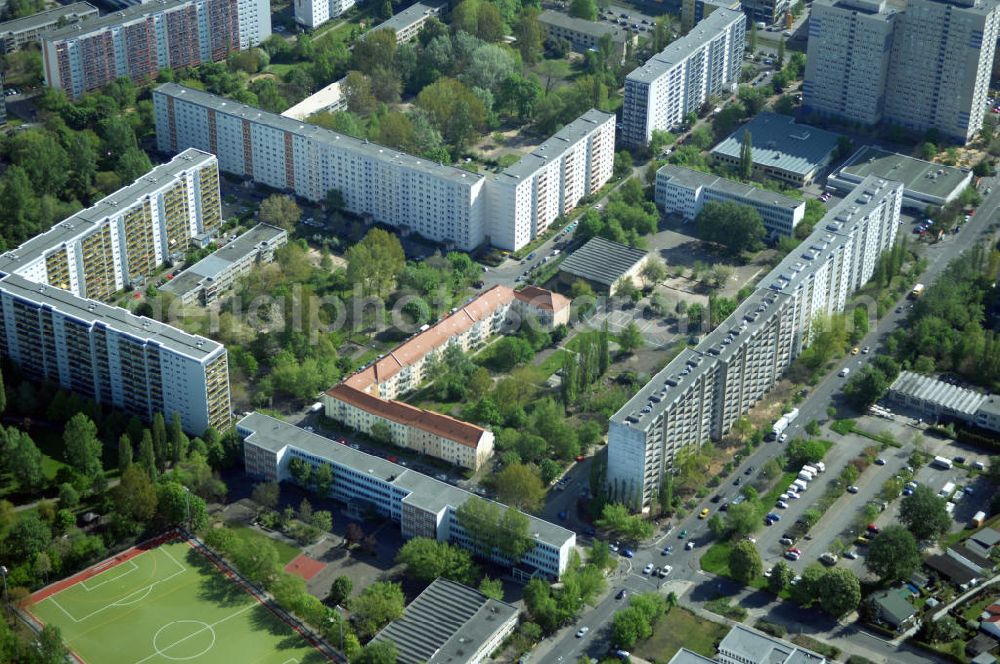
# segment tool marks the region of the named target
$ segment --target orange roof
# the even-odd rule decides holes
[[[503,304],[508,303],[514,298],[514,290],[501,285],[496,285],[443,319],[433,326],[409,339],[369,367],[353,375],[344,381],[348,385],[357,389],[368,391],[374,384],[386,381],[405,367],[416,363],[433,350],[446,344],[449,339],[467,331],[477,322],[491,316],[496,309]]]
[[[476,448],[485,430],[475,425],[435,412],[418,408],[402,402],[384,400],[343,383],[327,391],[328,395],[372,414],[402,424],[412,426],[441,437],[449,439],[469,447]]]
[[[985,611],[991,614],[1000,616],[1000,604],[995,603],[985,607]]]
[[[564,296],[554,292],[534,286],[529,285],[519,291],[515,291],[514,295],[519,300],[541,310],[556,312],[560,311],[570,305],[570,300]]]

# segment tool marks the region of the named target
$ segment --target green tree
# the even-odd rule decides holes
[[[154,414],[152,425],[152,437],[153,449],[155,456],[157,468],[162,471],[166,466],[167,450],[167,436],[164,416],[160,411]]]
[[[757,511],[757,506],[749,500],[739,504],[730,506],[726,513],[725,521],[727,529],[731,536],[737,538],[744,537],[757,530],[760,524],[760,518]]]
[[[0,371],[0,413],[3,413],[6,409],[6,392],[3,374]]]
[[[348,249],[346,256],[348,261],[347,276],[350,282],[361,285],[364,292],[381,296],[388,295],[405,266],[405,255],[397,236],[379,228],[374,228],[368,232],[362,240]]]
[[[598,14],[598,5],[596,0],[572,0],[569,10],[569,14],[574,17],[592,21],[596,21]]]
[[[66,424],[63,437],[66,450],[66,457],[72,467],[84,476],[92,480],[97,478],[103,471],[101,460],[102,446],[97,436],[97,427],[84,413],[76,413]]]
[[[654,286],[667,277],[667,272],[666,267],[660,259],[650,258],[643,267],[640,273],[645,285],[647,286]]]
[[[266,588],[279,576],[279,555],[277,549],[270,540],[264,539],[251,544],[239,541],[230,554],[233,562],[241,574],[253,583]]]
[[[525,6],[514,29],[514,35],[516,39],[516,46],[521,55],[522,61],[526,64],[533,64],[541,58],[543,52],[546,35],[546,30],[539,20],[540,9],[532,6]]]
[[[652,524],[638,515],[632,515],[623,503],[607,503],[601,513],[601,517],[594,522],[600,528],[629,540],[638,541],[646,539],[652,536],[654,529]]]
[[[144,429],[143,431],[139,449],[138,463],[146,472],[151,478],[155,478],[157,473],[157,467],[152,437],[149,429]]]
[[[175,465],[184,459],[187,455],[187,450],[190,442],[183,430],[180,415],[175,412],[172,417],[168,438],[171,454],[172,463]]]
[[[729,566],[734,578],[743,583],[748,584],[763,573],[763,565],[760,555],[753,542],[742,538],[732,546],[729,558]]]
[[[732,253],[757,250],[761,246],[765,231],[760,214],[752,207],[728,201],[722,202],[710,201],[704,205],[696,218],[696,225],[699,236],[706,241],[715,243],[725,247]]]
[[[751,54],[755,53],[757,49],[757,29],[756,22],[752,22],[748,39],[748,47]]]
[[[482,101],[473,94],[471,90],[459,81],[448,77],[443,77],[421,90],[417,97],[417,105],[429,113],[432,122],[444,138],[453,148],[455,155],[459,154],[475,133],[482,130],[485,126],[487,110]]]
[[[403,616],[405,601],[400,585],[386,582],[377,582],[365,588],[357,597],[351,599],[351,612],[359,637],[366,638],[371,636],[388,623]]]
[[[118,452],[118,466],[121,474],[133,463],[133,451],[131,439],[127,433],[123,433],[119,439]]]
[[[770,590],[777,595],[790,587],[795,575],[794,571],[785,561],[780,561],[771,569],[771,575],[768,579],[768,585]]]
[[[632,648],[638,641],[648,638],[652,635],[652,629],[649,622],[639,609],[631,607],[617,611],[614,615],[612,622],[612,633],[613,643],[622,648]]]
[[[121,179],[123,183],[128,182],[133,182],[148,172],[152,169],[152,164],[149,158],[144,151],[137,147],[130,147],[119,157],[115,167],[115,171]]]
[[[156,488],[145,471],[138,465],[130,465],[122,473],[120,482],[113,490],[118,513],[132,522],[141,524],[149,521],[156,515],[158,500]]]
[[[910,531],[917,540],[932,539],[947,531],[952,520],[945,507],[946,501],[940,497],[928,486],[922,484],[915,488],[911,495],[904,497],[900,505],[899,519]]]
[[[353,583],[349,577],[342,575],[334,579],[327,597],[327,603],[335,606],[344,603],[350,596],[353,589]]]
[[[334,473],[331,464],[322,463],[313,470],[312,479],[315,493],[320,496],[326,497],[332,488],[334,480]]]
[[[861,588],[859,579],[854,572],[846,568],[831,568],[821,577],[816,585],[816,594],[822,609],[834,618],[839,618],[854,610],[859,606],[861,599]]]
[[[465,584],[472,583],[479,574],[468,551],[459,548],[445,542],[440,542],[430,538],[416,537],[407,541],[396,555],[396,562],[406,565],[406,575],[421,582],[429,582],[439,577],[444,577]]]
[[[207,507],[203,498],[192,493],[177,481],[163,481],[157,487],[157,512],[161,521],[168,525],[184,525],[195,531],[203,529],[208,523]]]
[[[26,562],[31,560],[33,556],[47,548],[52,540],[51,528],[35,512],[28,512],[21,515],[11,529],[7,541],[7,551],[15,561]]]
[[[641,332],[634,321],[630,321],[619,335],[618,340],[619,347],[625,354],[631,354],[642,347],[644,343]]]
[[[395,644],[391,641],[373,641],[364,646],[360,653],[350,659],[351,664],[396,664],[397,660],[397,649]],[[391,0],[386,0],[390,7],[391,7]]]
[[[252,491],[251,499],[263,509],[268,510],[273,510],[277,507],[280,497],[280,485],[275,482],[269,482],[255,484]]]
[[[908,579],[921,563],[921,556],[915,539],[912,533],[902,526],[896,525],[890,525],[883,529],[875,538],[869,548],[864,565],[884,583]]]
[[[7,442],[0,449],[6,456],[4,462],[13,477],[17,479],[19,487],[25,491],[32,492],[42,489],[47,484],[43,464],[43,455],[27,432],[19,431],[12,427],[3,432]]]
[[[494,480],[500,502],[520,510],[531,512],[538,512],[544,503],[546,492],[538,473],[534,468],[523,464],[512,464],[505,467],[496,475]]]
[[[262,222],[283,228],[290,231],[294,229],[301,216],[301,210],[293,198],[287,195],[277,194],[272,194],[262,201],[259,210],[259,217]]]
[[[484,595],[493,599],[500,601],[504,599],[503,585],[501,579],[492,579],[485,575],[478,586],[479,591]]]

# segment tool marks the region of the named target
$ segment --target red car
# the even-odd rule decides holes
[[[584,461],[586,457],[585,456],[581,454],[582,455],[578,455],[575,457],[575,461],[580,462]]]
[[[398,458],[396,456],[390,455],[387,458],[387,460],[393,463],[394,463],[398,462]]]

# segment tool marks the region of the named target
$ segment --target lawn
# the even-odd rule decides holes
[[[269,64],[264,70],[265,73],[269,73],[283,78],[293,69],[298,65],[293,64],[282,63],[277,63],[273,64]]]
[[[546,359],[537,365],[538,367],[546,377],[550,376],[557,371],[562,368],[565,362],[565,358],[569,355],[569,351],[562,349],[558,349],[547,357]]]
[[[229,526],[236,536],[248,543],[251,544],[265,540],[270,541],[276,548],[278,552],[279,562],[284,566],[301,553],[298,548],[285,542],[271,538],[259,532],[248,526],[242,524],[230,523]]]
[[[254,662],[258,664],[308,664],[329,661],[302,637],[240,586],[231,581],[211,561],[186,542],[176,541],[146,549],[135,549],[37,593],[30,610],[40,621],[58,626],[68,647],[84,662],[107,664],[162,664],[178,661],[200,664],[220,662]]]
[[[716,646],[729,630],[728,626],[700,618],[689,610],[679,607],[674,607],[653,626],[653,636],[637,645],[631,650],[636,656],[652,662],[663,663],[667,662],[683,647],[707,657],[713,657],[716,652]]]

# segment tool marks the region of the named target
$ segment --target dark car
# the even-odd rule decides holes
[[[965,464],[966,460],[967,459],[963,456],[957,456],[953,457],[953,462],[957,464]]]
[[[748,476],[751,475],[754,470],[754,466],[750,466],[744,471],[744,475]]]
[[[729,507],[729,502],[725,502],[719,507],[719,511],[728,511]]]
[[[711,502],[714,503],[718,503],[721,501],[721,497],[722,498],[720,494],[717,494],[711,498]]]
[[[739,486],[741,484],[742,480],[742,478],[738,477],[737,476],[733,482],[734,487],[735,486]]]
[[[627,596],[627,591],[626,589],[622,589],[615,595],[616,599],[620,600],[626,598]]]

